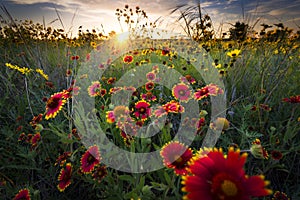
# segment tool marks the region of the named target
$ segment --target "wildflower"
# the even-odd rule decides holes
[[[186,75],[184,78],[191,84],[195,84],[196,82],[195,78],[194,78],[190,75]]]
[[[55,118],[58,113],[62,108],[65,103],[66,103],[66,99],[64,99],[64,94],[63,92],[59,92],[52,95],[47,101],[46,106],[46,110],[45,119],[47,120],[51,118]]]
[[[176,175],[185,175],[187,174],[188,162],[192,159],[193,155],[192,150],[188,148],[183,144],[176,141],[174,142],[170,142],[164,145],[161,150],[160,155],[162,156],[164,165],[169,168],[173,168]]]
[[[92,146],[85,152],[81,158],[81,167],[80,167],[82,172],[85,173],[90,173],[94,168],[94,167],[100,163],[100,153],[98,148],[95,144],[94,146]]]
[[[142,120],[143,121],[147,119],[151,114],[151,110],[149,102],[148,104],[145,100],[141,100],[136,103],[134,108],[135,108],[134,114],[135,116],[136,117]]]
[[[145,94],[141,94],[141,99],[148,101],[156,101],[157,99],[155,95],[153,95],[153,93],[149,91]]]
[[[100,92],[101,85],[99,81],[94,81],[91,83],[93,84],[88,87],[88,92],[91,97],[94,97],[99,95],[99,90]]]
[[[22,130],[23,129],[23,125],[22,127],[21,125],[17,127],[16,131],[18,132]]]
[[[45,82],[45,85],[50,88],[53,89],[54,88],[54,84],[51,82]]]
[[[273,150],[271,153],[271,155],[272,159],[276,160],[280,160],[283,156],[281,152],[279,151]]]
[[[168,114],[166,111],[163,106],[159,106],[159,107],[155,109],[153,113],[156,118],[159,118],[163,116]]]
[[[33,118],[30,123],[30,124],[34,129],[36,125],[42,121],[43,114],[39,114],[39,115],[33,117]]]
[[[290,199],[284,192],[276,191],[273,195],[273,196],[272,200],[290,200]]]
[[[300,95],[295,95],[297,96],[292,96],[289,98],[283,98],[282,101],[292,103],[300,103]]]
[[[100,89],[100,96],[102,97],[106,96],[104,95],[107,94],[107,90],[105,89]]]
[[[27,74],[33,70],[30,69],[25,67],[21,67],[23,68],[16,66],[18,65],[13,65],[9,63],[5,63],[5,64],[8,68],[16,70],[23,74]]]
[[[67,69],[66,72],[66,76],[68,77],[72,75],[72,70],[71,69]]]
[[[108,77],[107,84],[111,84],[115,83],[116,79],[115,77],[110,77],[109,79]]]
[[[27,143],[31,143],[33,136],[33,134],[29,133],[31,134],[27,134],[26,141]]]
[[[179,102],[174,101],[176,100],[171,100],[171,101],[163,105],[164,110],[168,113],[183,113],[184,111],[184,107],[179,104]]]
[[[36,72],[40,74],[41,76],[45,78],[45,80],[49,81],[48,80],[48,75],[44,73],[45,72],[41,69],[36,69]]]
[[[91,43],[90,41],[90,46],[94,48],[98,47],[97,46],[96,42],[92,41]]]
[[[257,139],[252,142],[252,147],[251,145],[250,151],[255,158],[264,159],[268,159],[269,156],[267,151],[265,149],[261,144],[260,140],[258,139]]]
[[[152,70],[153,73],[158,73],[159,71],[159,67],[156,65],[152,67],[153,72]]]
[[[146,77],[148,81],[154,81],[156,78],[156,74],[154,72],[150,72],[146,74]]]
[[[120,87],[112,87],[114,88],[110,88],[109,93],[110,94],[114,94],[122,90],[122,88]]]
[[[129,64],[133,62],[133,56],[131,55],[126,55],[125,57],[124,55],[123,61],[124,63]]]
[[[59,165],[59,166],[63,166],[66,162],[66,160],[70,157],[72,153],[70,152],[65,152],[57,158],[55,163],[54,166]]]
[[[71,163],[67,163],[65,167],[66,168],[62,168],[59,174],[58,178],[59,184],[58,183],[57,187],[60,192],[63,192],[71,183],[72,170],[72,166]]]
[[[15,196],[13,200],[30,200],[31,198],[30,199],[30,194],[29,189],[26,188],[24,189],[19,190],[19,191]]]
[[[31,142],[31,146],[32,144],[31,149],[34,149],[37,145],[38,143],[41,139],[41,135],[39,132],[34,135],[33,136]]]
[[[196,89],[198,90],[194,93],[194,99],[196,100],[200,100],[207,97],[211,95],[212,96],[216,96],[218,94],[222,94],[223,92],[223,90],[216,85],[214,84],[210,84],[206,86],[205,86],[200,89]]]
[[[236,58],[241,52],[241,50],[235,49],[231,51],[226,54],[232,58]]]
[[[115,116],[113,111],[107,111],[106,116],[106,121],[109,123],[114,123],[115,121]]]
[[[204,126],[205,126],[205,118],[204,117],[200,117],[200,119],[195,123],[197,130],[197,134],[199,134]]]
[[[188,86],[187,85],[183,83],[180,83],[176,85],[172,88],[172,95],[178,100],[187,102],[190,98],[191,94],[191,91],[190,91]]]
[[[79,60],[80,57],[77,55],[75,56],[71,56],[71,60],[75,61],[73,60]]]
[[[213,121],[210,125],[210,128],[214,130],[219,130],[224,131],[228,129],[230,125],[229,126],[230,122],[225,118],[219,117],[217,119]]]
[[[166,47],[164,47],[161,52],[161,55],[165,56],[166,55],[170,54],[170,49]]]
[[[107,171],[106,166],[100,166],[96,168],[92,175],[93,179],[99,183],[100,183],[103,178],[108,174]]]
[[[125,130],[121,130],[120,135],[123,139],[124,143],[127,147],[130,147],[132,141],[134,140],[132,136],[126,133],[127,132],[124,132],[128,130],[123,131]]]
[[[154,89],[154,83],[152,82],[147,82],[145,85],[145,89],[148,91],[150,91]]]
[[[226,200],[251,199],[251,197],[258,197],[270,195],[273,192],[265,187],[269,184],[269,181],[265,181],[263,175],[249,176],[245,174],[243,167],[247,158],[247,153],[240,154],[239,150],[235,151],[233,147],[230,147],[227,156],[223,154],[222,149],[211,149],[201,150],[198,155],[191,163],[189,167],[190,174],[183,176],[182,184],[185,186],[181,190],[188,193],[184,197],[184,199],[200,199],[219,199]]]
[[[260,108],[268,112],[272,110],[271,107],[267,106],[269,105],[264,104],[260,104]]]
[[[20,134],[18,138],[18,142],[23,142],[27,140],[27,137],[25,133],[24,132]]]

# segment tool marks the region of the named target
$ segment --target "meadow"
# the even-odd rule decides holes
[[[147,19],[147,13],[139,7],[133,8],[116,9],[116,16],[128,29],[129,37],[126,43],[113,32],[107,35],[91,30],[78,29],[78,35],[70,38],[66,30],[53,28],[28,20],[13,20],[9,13],[2,17],[0,33],[0,139],[0,199],[76,199],[200,199],[248,199],[300,199],[300,57],[300,32],[278,24],[272,27],[265,26],[260,32],[250,32],[245,23],[236,23],[224,37],[216,38],[208,15],[201,15],[201,25],[185,24],[188,37],[167,39],[150,38],[146,30],[157,31],[155,23],[143,24],[140,19]]]

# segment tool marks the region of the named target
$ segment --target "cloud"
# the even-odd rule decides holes
[[[150,1],[140,0],[84,0],[86,1],[78,0],[11,0],[6,2],[10,3],[18,11],[22,10],[22,13],[32,16],[33,13],[28,10],[22,8],[34,7],[36,9],[35,16],[40,15],[39,19],[44,15],[52,17],[49,21],[53,20],[53,16],[56,17],[55,7],[61,15],[66,24],[78,24],[86,26],[87,28],[96,27],[100,27],[102,23],[105,29],[120,31],[120,26],[115,15],[116,8],[120,8],[123,9],[125,4],[128,4],[133,10],[137,6],[145,10],[149,17],[150,22],[162,17],[160,28],[166,28],[175,27],[179,30],[180,24],[176,23],[176,19],[180,13],[176,11],[174,14],[170,15],[171,10],[180,5],[195,6],[198,0],[154,0]],[[221,26],[243,20],[243,15],[245,15],[245,20],[253,19],[254,22],[259,16],[262,21],[272,22],[276,23],[280,20],[285,21],[295,21],[299,18],[300,0],[263,0],[265,1],[253,0],[201,0],[201,7],[204,14],[209,14],[213,21],[213,24],[216,29]],[[75,14],[75,21],[71,22],[74,12]]]

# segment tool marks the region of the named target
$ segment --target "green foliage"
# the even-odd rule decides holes
[[[180,199],[184,194],[181,190],[181,177],[174,174],[173,169],[164,168],[153,172],[137,174],[124,173],[110,168],[106,169],[107,175],[99,181],[95,180],[91,174],[83,174],[80,170],[80,160],[86,149],[80,140],[88,122],[88,118],[74,117],[73,98],[68,99],[62,110],[54,119],[42,120],[33,125],[33,117],[45,113],[46,101],[53,94],[70,88],[81,64],[88,60],[93,49],[97,49],[109,37],[95,31],[84,31],[80,27],[76,38],[69,38],[66,30],[55,29],[30,21],[17,21],[11,20],[1,21],[0,40],[0,114],[0,196],[4,199],[12,199],[19,189],[26,188],[30,189],[32,199]],[[183,6],[176,8],[173,12],[180,11],[181,15],[178,21],[183,20],[188,35],[204,47],[213,59],[213,64],[220,72],[219,78],[225,83],[225,92],[228,105],[227,110],[223,111],[230,122],[229,129],[223,130],[217,146],[226,149],[230,146],[237,146],[243,151],[249,152],[253,141],[259,138],[262,145],[269,154],[269,159],[257,159],[249,153],[245,170],[248,175],[264,174],[271,183],[270,189],[284,191],[290,197],[297,199],[299,195],[300,180],[299,171],[300,134],[299,117],[300,110],[299,103],[282,102],[282,99],[300,94],[299,85],[299,34],[293,36],[290,30],[281,26],[269,32],[261,33],[261,39],[247,38],[248,25],[244,23],[237,23],[229,30],[232,41],[212,40],[213,31],[210,16],[202,15],[201,4],[187,8]],[[122,148],[132,152],[149,152],[160,149],[165,144],[172,139],[181,120],[178,114],[168,114],[169,120],[160,130],[158,135],[149,139],[137,138],[126,143],[120,134],[120,128],[106,122],[106,113],[115,107],[111,101],[111,94],[107,93],[105,98],[96,98],[95,112],[102,129],[111,142]],[[191,76],[196,79],[193,88],[195,90],[205,85],[190,60],[186,61],[170,52],[163,56],[157,56],[157,52],[162,53],[161,49],[144,52],[135,57],[134,63],[125,64],[122,56],[109,65],[100,82],[102,86],[107,92],[115,86],[107,82],[110,78],[118,80],[126,72],[137,65],[141,67],[146,63],[160,63],[165,67],[173,68],[185,76]],[[126,7],[115,11],[120,23],[124,22],[134,38],[138,35],[134,30],[147,27],[155,29],[156,25],[147,21],[147,14],[138,7],[134,10]],[[66,163],[72,163],[73,171],[70,186],[62,193],[57,188],[58,176],[65,165],[56,164],[57,158],[65,152],[71,152],[70,156],[66,158]],[[199,101],[200,110],[209,110],[204,124],[190,147],[195,151],[199,150],[206,132],[210,127],[210,101]],[[35,70],[41,68],[49,77],[48,81],[35,71],[26,74],[5,67],[5,62]],[[172,100],[172,92],[169,88],[155,86],[154,95],[160,98],[160,104]],[[37,133],[41,133],[41,139],[35,146],[29,138]],[[271,155],[273,151],[281,152],[283,158],[277,159]],[[240,54],[235,56],[227,56],[234,49],[242,50]],[[145,88],[141,87],[136,89],[141,94],[146,92]],[[85,113],[83,107],[77,106],[78,113]],[[130,100],[132,106],[137,102],[138,96]],[[98,130],[94,127],[91,132],[95,134]],[[112,157],[117,156],[107,148]],[[82,88],[81,92],[87,92],[87,88]],[[82,75],[82,82],[87,79]],[[235,42],[236,38],[242,42]],[[20,138],[23,133],[25,139]],[[201,15],[192,15],[196,12]],[[141,23],[144,19],[148,22]]]

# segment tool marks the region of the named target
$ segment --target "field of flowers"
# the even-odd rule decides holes
[[[0,199],[146,199],[202,199],[206,200],[273,199],[300,199],[300,34],[280,24],[272,28],[266,27],[257,35],[241,35],[237,28],[230,31],[231,39],[210,38],[209,16],[204,16],[205,28],[202,33],[190,38],[152,39],[143,32],[141,37],[131,25],[131,13],[141,18],[147,18],[146,12],[138,7],[133,9],[126,6],[116,10],[116,16],[128,26],[129,38],[123,41],[113,32],[108,35],[79,28],[77,37],[70,38],[65,30],[52,28],[27,20],[12,20],[7,12],[8,20],[1,20],[0,41],[0,128]],[[157,30],[155,24],[149,24],[151,30]]]

